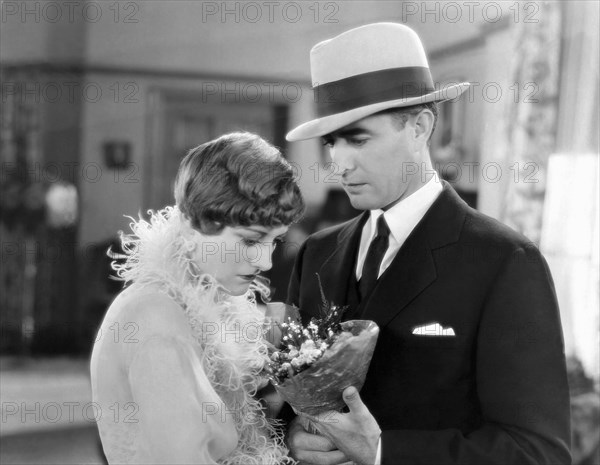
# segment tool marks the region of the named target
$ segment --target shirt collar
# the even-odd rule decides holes
[[[371,236],[375,236],[377,219],[383,214],[393,237],[397,242],[402,242],[405,238],[403,233],[408,229],[412,230],[423,217],[429,208],[437,198],[444,188],[437,176],[433,176],[426,184],[406,198],[402,200],[385,212],[381,209],[371,210],[370,215],[370,224]]]

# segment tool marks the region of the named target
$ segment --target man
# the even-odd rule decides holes
[[[327,299],[350,308],[347,318],[374,320],[381,332],[362,392],[350,386],[343,393],[350,412],[314,418],[321,434],[307,434],[297,418],[289,425],[288,442],[293,456],[304,463],[411,464],[570,464],[570,431],[569,402],[561,324],[552,280],[545,260],[527,239],[498,222],[468,207],[447,183],[440,183],[434,175],[428,145],[437,117],[435,102],[456,97],[468,87],[466,83],[435,90],[421,42],[415,32],[402,24],[384,23],[361,26],[315,46],[310,53],[319,117],[289,132],[288,141],[322,137],[341,175],[341,182],[354,207],[366,211],[359,217],[313,235],[301,246],[290,283],[288,301],[300,307],[304,323],[319,312],[320,297],[315,273],[319,273]]]

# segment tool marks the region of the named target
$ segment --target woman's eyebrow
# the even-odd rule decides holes
[[[268,232],[261,229],[256,229],[250,226],[251,227],[242,227],[241,230],[243,232],[249,232],[258,234],[262,237],[266,235],[267,235]]]

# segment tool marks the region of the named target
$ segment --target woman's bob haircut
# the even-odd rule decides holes
[[[257,135],[246,132],[235,132],[223,136],[192,149],[181,162],[176,179],[174,190],[176,204],[181,212],[190,220],[193,227],[205,234],[218,234],[226,225],[231,227],[258,225],[267,227],[286,226],[299,220],[304,212],[305,206],[303,198],[295,179],[292,167],[283,157],[279,150]]]

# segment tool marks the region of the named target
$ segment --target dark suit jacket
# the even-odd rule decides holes
[[[380,326],[380,334],[361,397],[382,428],[382,464],[570,464],[570,410],[561,324],[553,283],[546,262],[534,245],[513,230],[467,206],[447,183],[443,191],[403,245],[391,265],[380,278],[370,298],[361,304],[361,318],[373,320]],[[361,229],[368,216],[368,211],[355,219],[312,235],[300,248],[289,287],[288,302],[299,306],[305,323],[313,316],[318,316],[320,297],[315,272],[320,274],[327,299],[337,304],[354,304],[353,276]],[[413,328],[433,322],[454,328],[455,338],[412,335]]]

